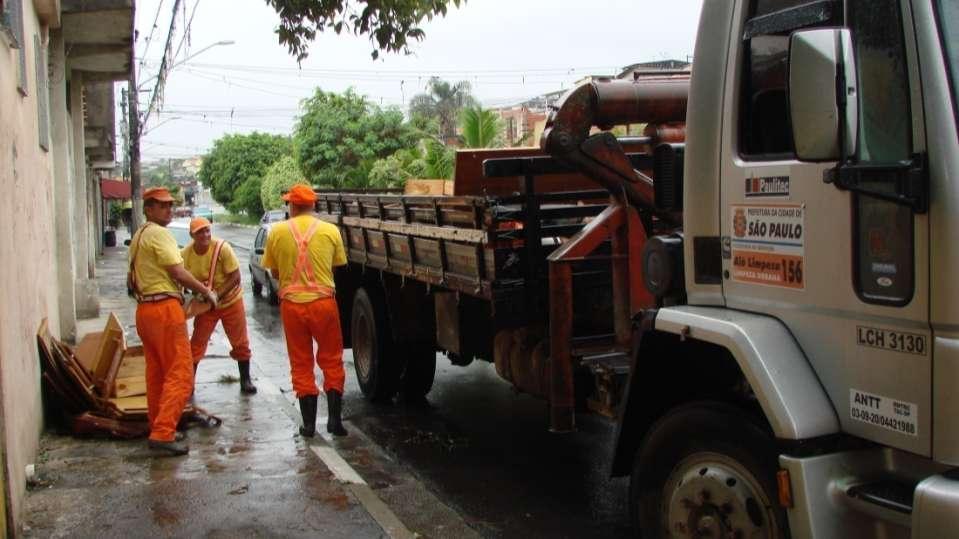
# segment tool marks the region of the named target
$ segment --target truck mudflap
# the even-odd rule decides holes
[[[713,307],[680,306],[659,309],[655,322],[655,330],[715,344],[726,349],[731,353],[751,387],[776,437],[780,439],[797,440],[817,437],[839,432],[840,426],[834,409],[826,393],[798,344],[783,323],[776,319],[768,316]]]
[[[944,474],[931,476],[920,482],[915,491],[912,518],[912,539],[930,539],[950,536],[959,532],[959,471],[955,470]]]

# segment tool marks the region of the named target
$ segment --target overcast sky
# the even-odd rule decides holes
[[[382,54],[380,60],[371,60],[372,45],[366,36],[323,34],[311,45],[309,58],[300,66],[276,40],[277,14],[262,0],[183,0],[172,42],[180,51],[166,84],[160,113],[149,117],[142,145],[143,160],[204,154],[216,139],[228,133],[264,132],[290,134],[301,101],[319,87],[327,91],[342,91],[351,86],[377,104],[404,108],[411,96],[424,91],[427,79],[434,75],[452,81],[469,80],[475,96],[487,107],[503,106],[558,89],[567,89],[584,75],[609,75],[632,63],[666,59],[686,60],[692,53],[702,0],[596,0],[590,3],[567,0],[473,0],[424,26],[426,40],[412,44],[412,55]],[[170,25],[174,0],[136,0],[137,53],[139,69],[141,111],[147,108]],[[221,45],[199,51],[218,41],[234,41],[233,45]],[[191,20],[188,37],[184,41],[184,18]]]

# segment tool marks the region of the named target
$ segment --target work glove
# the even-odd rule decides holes
[[[210,304],[212,309],[216,309],[218,301],[218,296],[215,290],[209,289],[205,297]]]

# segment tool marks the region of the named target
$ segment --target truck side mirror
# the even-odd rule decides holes
[[[851,37],[849,29],[813,29],[793,32],[790,41],[789,86],[789,103],[796,154],[800,161],[829,161],[844,160],[848,156],[855,154],[858,131],[858,116],[857,77]]]

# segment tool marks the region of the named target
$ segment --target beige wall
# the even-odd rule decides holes
[[[37,97],[46,98],[38,89],[34,61],[34,35],[40,34],[45,43],[45,32],[41,32],[32,1],[23,1],[26,60],[27,96],[21,96],[16,88],[17,51],[10,49],[4,41],[0,41],[0,176],[0,397],[6,452],[8,486],[13,516],[19,514],[25,489],[24,467],[35,460],[42,420],[39,384],[39,367],[35,335],[42,318],[48,318],[53,335],[59,335],[54,247],[55,237],[53,207],[52,155],[38,146]]]

